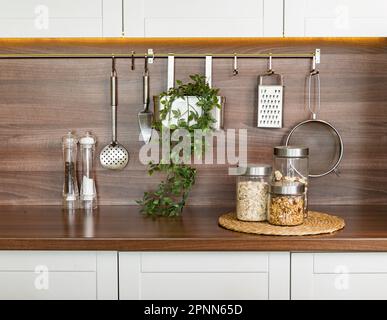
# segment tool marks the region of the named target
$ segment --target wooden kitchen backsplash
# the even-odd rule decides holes
[[[387,39],[360,39],[196,39],[173,39],[53,40],[0,40],[0,53],[81,52],[113,53],[145,52],[147,48],[153,48],[155,52],[273,52],[313,52],[316,47],[322,49],[321,77],[322,108],[320,117],[333,123],[344,137],[345,149],[340,178],[333,174],[311,181],[311,204],[387,204]],[[98,138],[98,151],[110,141],[110,114],[109,79],[111,67],[111,60],[82,59],[22,60],[0,60],[0,204],[61,204],[62,175],[61,138],[70,128],[80,135],[90,129]],[[311,66],[310,59],[273,59],[273,68],[285,77],[284,129],[259,129],[254,126],[257,101],[257,76],[266,71],[267,59],[239,59],[239,76],[232,76],[232,59],[215,59],[213,67],[213,85],[221,89],[221,94],[226,96],[225,128],[248,128],[248,162],[271,162],[273,146],[278,145],[292,126],[309,117],[305,104],[305,78]],[[148,177],[144,166],[138,161],[138,151],[142,144],[138,139],[137,113],[142,109],[142,82],[143,60],[137,59],[135,70],[131,72],[129,59],[118,59],[117,64],[119,84],[118,140],[130,150],[130,163],[124,171],[115,172],[102,169],[98,162],[97,171],[97,186],[101,204],[131,204],[142,196],[143,191],[153,188],[159,181],[159,177]],[[235,197],[235,178],[227,175],[227,165],[199,166],[197,182],[190,196],[189,205],[220,205],[233,206]],[[156,59],[154,64],[150,66],[151,94],[157,94],[166,89],[166,59]],[[187,80],[188,74],[204,72],[204,59],[176,59],[176,79]]]

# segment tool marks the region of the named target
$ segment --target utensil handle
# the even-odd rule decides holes
[[[174,87],[174,67],[175,67],[174,63],[174,59],[175,57],[173,55],[169,55],[171,56],[168,56],[167,65],[167,90],[168,90]]]
[[[309,74],[308,81],[308,108],[310,111],[312,115],[312,119],[315,120],[317,119],[318,111],[319,113],[321,105],[320,90],[321,92],[320,85],[320,79],[319,72],[315,73],[316,72],[312,72]],[[317,106],[314,108],[312,108],[311,103],[311,84],[313,76],[315,79],[316,77],[317,89]]]
[[[206,80],[210,88],[212,87],[212,56],[206,56],[205,59],[205,74]]]
[[[117,141],[117,77],[115,72],[113,72],[111,78],[111,97],[112,117],[112,141],[115,142]]]
[[[281,74],[275,73],[273,70],[273,73],[267,73],[259,76],[259,85],[263,85],[263,84],[264,77],[270,77],[274,76],[278,78],[279,82],[278,80],[279,85],[283,86],[284,84],[283,75]]]
[[[148,72],[145,72],[143,78],[143,101],[144,109],[142,109],[146,112],[148,112],[149,106],[149,76]]]

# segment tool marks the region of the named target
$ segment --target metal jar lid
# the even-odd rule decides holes
[[[279,157],[283,157],[296,158],[308,157],[309,153],[309,151],[308,147],[300,146],[277,146],[275,147],[274,148],[274,155]]]
[[[304,193],[305,191],[305,184],[298,182],[286,182],[288,183],[280,182],[275,182],[270,185],[270,193],[282,195],[300,195]]]
[[[272,166],[267,164],[247,164],[246,166],[242,166],[238,167],[238,173],[239,175],[256,176],[266,176],[271,174],[272,172]]]

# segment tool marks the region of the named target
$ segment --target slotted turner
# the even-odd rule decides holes
[[[153,113],[149,109],[149,77],[148,62],[148,58],[149,57],[145,56],[144,70],[143,81],[143,110],[138,113],[138,117],[139,125],[141,131],[141,135],[145,143],[149,143],[152,133],[152,127]]]
[[[129,159],[129,154],[127,150],[117,141],[117,73],[115,67],[115,59],[113,55],[112,60],[111,85],[111,97],[112,119],[112,142],[103,148],[100,154],[100,162],[103,167],[107,169],[116,170],[120,170],[126,167]]]

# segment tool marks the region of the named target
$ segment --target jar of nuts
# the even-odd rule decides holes
[[[308,187],[309,165],[309,150],[307,147],[297,146],[278,146],[274,148],[273,170],[274,170],[273,178],[273,182],[299,182],[305,184],[305,198],[304,205],[305,219],[307,214],[308,208]]]
[[[236,191],[237,192],[236,197],[237,201],[236,208],[237,219],[245,221],[263,221],[267,220],[267,210],[269,187],[272,170],[271,165],[261,164],[250,164],[245,167],[238,167],[238,173]]]
[[[270,224],[284,226],[293,226],[302,224],[304,220],[305,187],[305,184],[297,182],[275,182],[270,185],[270,189],[268,215],[268,220]]]

